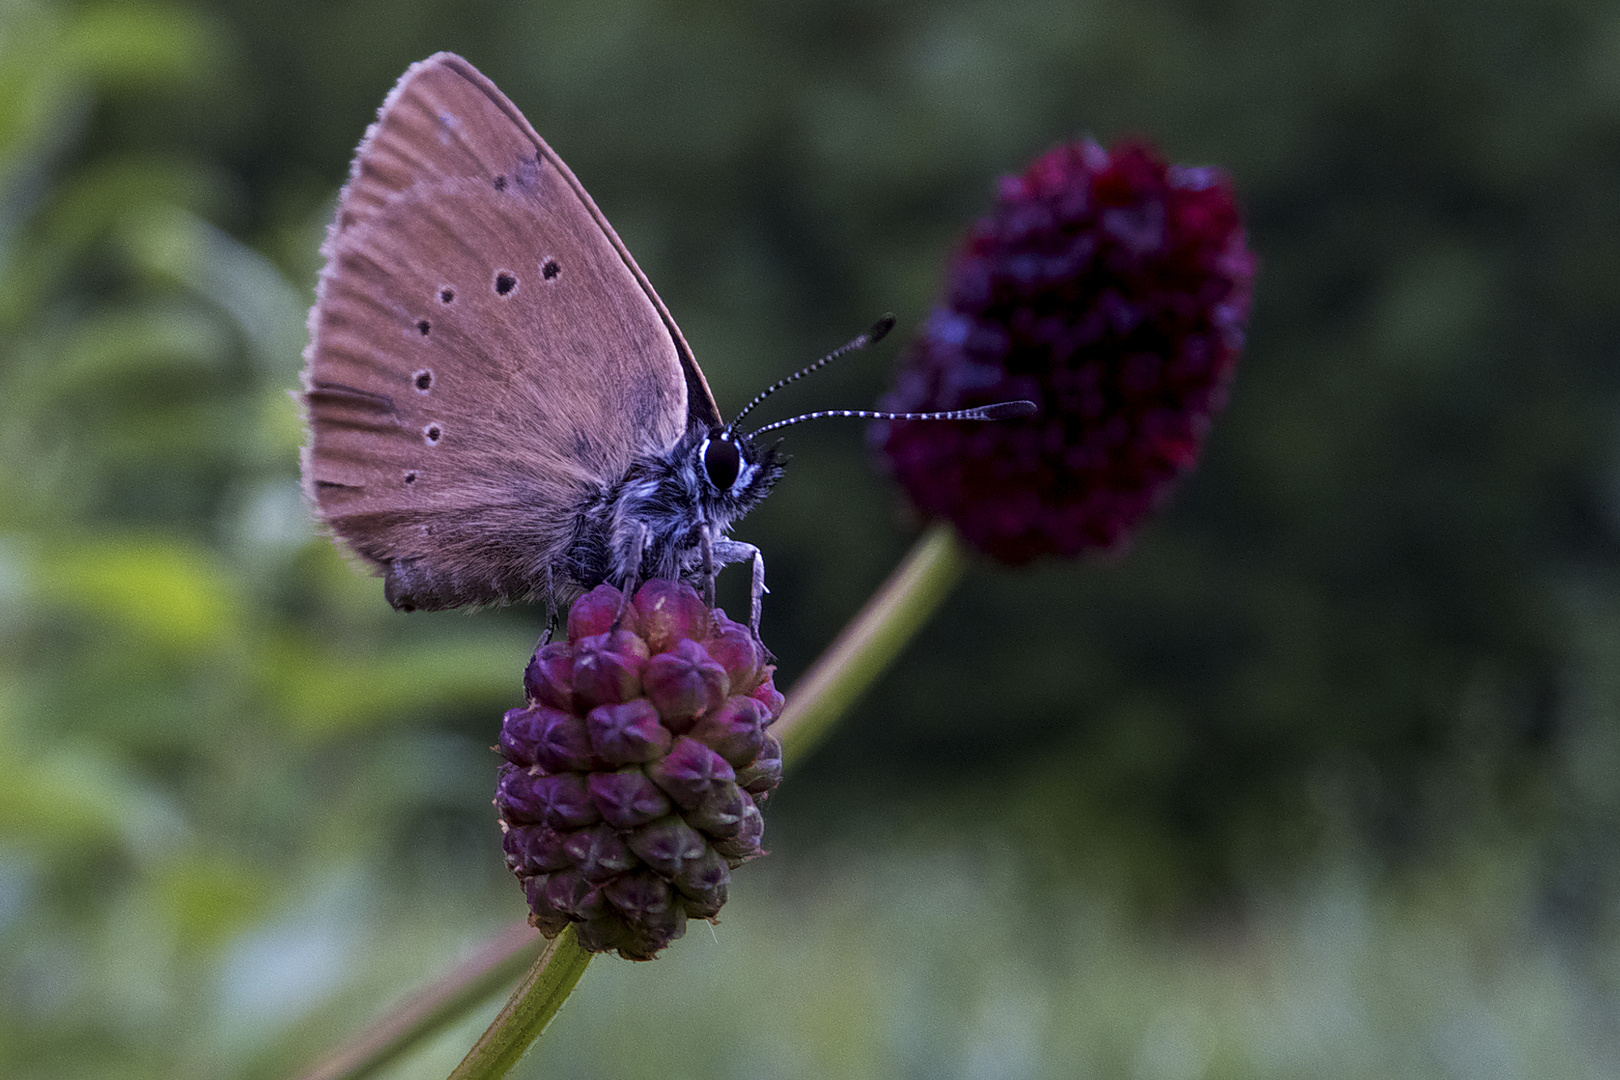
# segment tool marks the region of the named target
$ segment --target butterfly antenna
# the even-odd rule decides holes
[[[962,410],[934,412],[895,412],[860,410],[827,410],[809,413],[768,424],[752,433],[750,439],[775,430],[811,420],[834,417],[845,418],[907,420],[999,420],[1032,415],[1039,410],[1034,402],[1026,400],[1015,400]]]
[[[766,388],[736,414],[727,426],[728,431],[736,429],[740,421],[756,407],[777,391],[819,369],[842,355],[874,344],[886,336],[897,323],[893,314],[886,314],[864,333],[820,359]]]

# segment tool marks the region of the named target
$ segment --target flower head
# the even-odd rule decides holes
[[[1089,140],[1060,146],[1036,160],[1022,176],[1003,178],[995,209],[972,229],[949,274],[945,298],[908,349],[895,386],[881,407],[895,411],[939,411],[1014,399],[1035,400],[1040,411],[1027,418],[984,423],[887,421],[874,426],[873,439],[920,511],[951,520],[968,543],[1007,564],[1117,547],[1195,461],[1212,417],[1222,406],[1244,338],[1255,266],[1229,182],[1217,169],[1167,166],[1149,145],[1127,142],[1110,151]]]
[[[649,959],[684,931],[688,917],[715,919],[725,900],[731,869],[760,854],[763,824],[759,809],[781,778],[781,747],[765,730],[783,708],[766,656],[749,630],[706,606],[690,585],[655,579],[644,584],[620,617],[622,593],[604,584],[579,599],[569,613],[567,641],[541,646],[524,675],[528,704],[505,714],[499,749],[505,759],[496,796],[509,866],[519,878],[531,908],[530,922],[550,937],[575,922],[580,944],[589,951],[616,951],[630,959]]]

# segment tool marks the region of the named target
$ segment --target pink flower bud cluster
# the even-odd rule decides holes
[[[568,618],[568,640],[541,646],[524,675],[529,704],[506,713],[499,744],[504,763],[496,795],[508,864],[521,881],[536,927],[550,937],[575,923],[580,943],[589,951],[616,951],[630,959],[649,959],[684,931],[688,917],[714,919],[725,902],[731,870],[762,853],[760,808],[781,779],[781,747],[766,731],[783,707],[765,652],[747,628],[708,608],[688,584],[653,579],[641,587],[620,618],[622,593],[602,585],[577,601]]]

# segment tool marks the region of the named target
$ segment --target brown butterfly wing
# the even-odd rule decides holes
[[[551,570],[566,550],[576,513],[594,487],[619,479],[637,455],[666,451],[694,419],[718,423],[712,394],[668,312],[578,181],[495,86],[458,56],[440,53],[406,71],[360,148],[328,237],[304,378],[311,432],[304,459],[305,485],[321,517],[352,549],[388,573],[389,598],[401,607],[439,607],[512,599],[549,591]]]

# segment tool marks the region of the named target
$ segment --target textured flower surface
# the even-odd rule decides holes
[[[583,948],[647,960],[684,932],[688,917],[715,919],[726,898],[731,869],[761,854],[762,806],[781,778],[781,747],[765,730],[784,706],[763,651],[748,629],[705,605],[690,585],[655,579],[642,586],[616,626],[623,595],[611,586],[600,586],[577,601],[568,618],[568,640],[540,647],[524,675],[528,704],[504,718],[499,749],[505,759],[496,795],[508,865],[519,878],[532,911],[530,922],[550,938],[574,922]]]
[[[1196,460],[1212,416],[1221,408],[1243,343],[1255,266],[1229,182],[1217,169],[1169,166],[1145,143],[1123,143],[1111,151],[1089,141],[1061,145],[1035,161],[1023,175],[1003,179],[996,207],[971,231],[949,274],[945,298],[906,353],[895,388],[881,406],[894,411],[947,410],[1013,399],[1033,399],[1041,410],[1030,418],[984,423],[895,421],[876,424],[872,438],[921,512],[952,521],[967,542],[1004,563],[1019,564],[1047,555],[1070,557],[1089,549],[1117,548]]]

